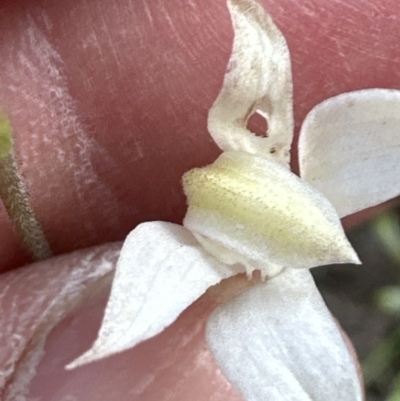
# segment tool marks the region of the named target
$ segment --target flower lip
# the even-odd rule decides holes
[[[319,265],[337,263],[359,263],[358,258],[345,236],[335,210],[321,194],[288,170],[274,161],[244,152],[224,152],[213,164],[199,169],[194,169],[185,174],[183,180],[184,189],[188,200],[188,211],[184,220],[184,225],[198,236],[199,241],[216,257],[221,257],[224,263],[244,263],[248,271],[260,269],[263,275],[270,276],[274,275],[285,267],[298,268],[310,268]],[[228,250],[233,251],[230,256]]]

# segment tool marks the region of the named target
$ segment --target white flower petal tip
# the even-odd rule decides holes
[[[257,269],[261,271],[263,276],[273,277],[285,267],[306,268],[335,263],[359,263],[358,257],[346,238],[336,212],[330,203],[318,192],[298,177],[282,166],[270,160],[243,152],[224,152],[213,164],[202,168],[193,169],[184,175],[183,181],[185,193],[188,199],[188,210],[183,223],[199,240],[208,251],[225,263],[230,264],[240,263],[247,267],[248,274]]]
[[[214,356],[226,377],[239,388],[247,401],[290,401],[362,401],[363,393],[355,362],[334,320],[327,309],[314,283],[309,271],[288,269],[280,275],[263,284],[256,286],[220,307],[210,316],[207,328],[207,339]]]
[[[103,356],[105,357],[98,356],[98,351],[95,349],[90,349],[90,350],[86,352],[76,359],[67,365],[65,367],[66,370],[72,370],[78,367],[94,362],[98,360],[106,357],[107,355]]]
[[[301,177],[324,194],[332,202],[341,217],[381,203],[400,194],[400,91],[387,89],[368,89],[342,94],[324,101],[311,110],[304,122],[300,134],[299,153]]]
[[[90,350],[67,366],[70,369],[123,351],[133,347],[137,344],[156,335],[173,322],[181,313],[210,287],[223,279],[244,271],[238,268],[225,266],[205,251],[190,232],[183,227],[175,224],[162,222],[148,222],[140,225],[129,234],[122,248],[109,300],[101,328],[97,339]]]
[[[292,140],[293,128],[292,78],[291,71],[290,55],[285,38],[261,5],[251,0],[228,0],[228,7],[231,15],[234,32],[234,41],[231,55],[222,88],[216,100],[209,113],[208,128],[211,135],[220,148],[225,151],[234,150],[242,150],[253,154],[270,155],[277,161],[288,166],[289,160],[289,152]],[[256,111],[268,120],[268,138],[258,137],[246,129],[247,121]]]

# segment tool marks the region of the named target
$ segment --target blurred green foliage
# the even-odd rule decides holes
[[[313,275],[329,309],[338,320],[352,341],[361,362],[365,380],[366,396],[367,401],[400,401],[400,207],[380,214],[372,220],[352,230],[348,235],[363,264],[359,266],[351,265],[337,265],[320,267],[312,270]]]
[[[393,316],[393,327],[382,340],[370,353],[362,362],[366,388],[368,389],[377,383],[381,383],[387,386],[388,390],[387,401],[400,401],[400,282],[392,285],[379,287],[375,291],[373,299],[378,308],[384,313]],[[371,224],[372,229],[389,258],[391,258],[393,263],[393,267],[400,269],[400,217],[399,209],[395,209],[384,213],[373,220]]]

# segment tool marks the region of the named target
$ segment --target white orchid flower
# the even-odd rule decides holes
[[[235,36],[232,53],[221,91],[209,114],[209,132],[224,153],[211,165],[190,171],[183,176],[184,189],[188,199],[188,210],[182,226],[165,222],[148,222],[140,225],[130,233],[123,245],[102,327],[92,348],[67,367],[72,368],[121,352],[161,332],[210,287],[229,277],[245,271],[250,277],[256,269],[264,279],[240,295],[218,307],[208,320],[207,337],[211,349],[224,374],[239,388],[246,400],[256,401],[275,400],[332,400],[351,401],[363,399],[362,390],[353,358],[333,318],[327,309],[310,275],[309,268],[332,263],[359,263],[358,257],[345,237],[339,218],[390,199],[400,193],[400,91],[373,89],[343,94],[317,105],[306,117],[300,133],[299,151],[301,179],[289,170],[289,152],[293,135],[292,82],[289,51],[284,37],[261,6],[252,0],[228,0]],[[257,137],[246,128],[248,119],[256,111],[268,120],[268,137]]]

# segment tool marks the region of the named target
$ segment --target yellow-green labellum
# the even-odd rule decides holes
[[[333,207],[322,195],[285,168],[273,161],[243,152],[225,152],[211,165],[189,171],[183,178],[184,189],[188,199],[188,211],[183,224],[194,233],[207,249],[224,262],[229,264],[240,263],[245,264],[249,272],[259,268],[264,275],[274,275],[285,267],[300,268],[307,268],[330,263],[358,262],[358,258],[345,236],[338,217]]]

